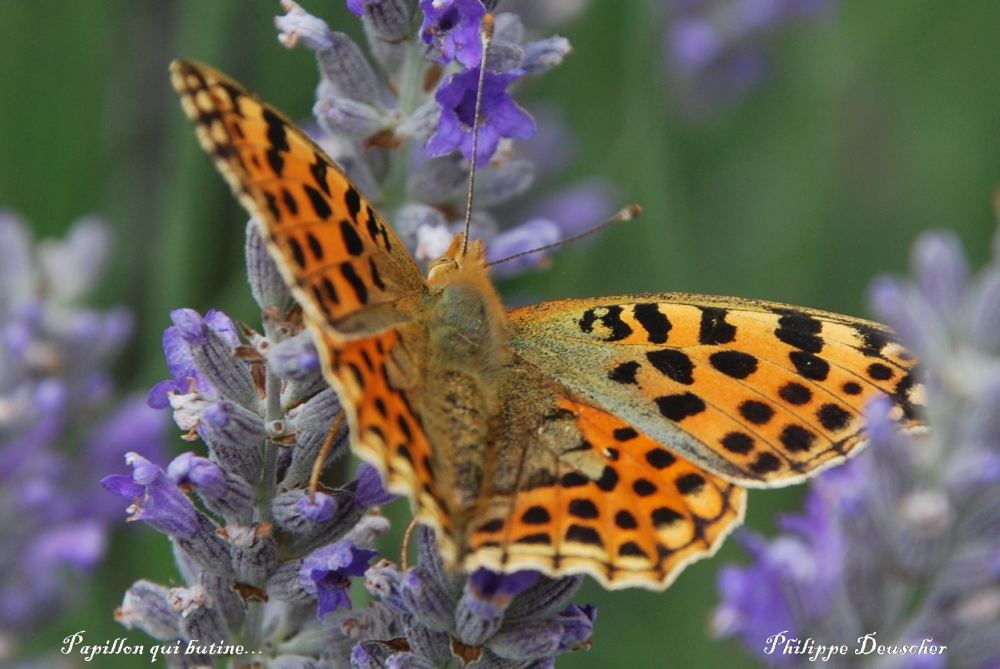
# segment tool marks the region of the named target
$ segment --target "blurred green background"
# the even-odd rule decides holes
[[[616,226],[594,243],[558,252],[550,270],[508,284],[543,299],[631,292],[675,290],[763,298],[865,316],[864,287],[879,272],[906,272],[910,243],[924,228],[947,227],[957,231],[976,265],[987,257],[995,223],[991,198],[1000,178],[1000,5],[992,0],[945,3],[929,0],[856,0],[843,2],[827,21],[793,27],[773,40],[776,68],[767,84],[719,115],[695,121],[677,114],[660,67],[661,27],[649,17],[649,0],[591,0],[579,18],[559,29],[575,46],[566,62],[525,90],[530,98],[557,102],[578,137],[577,157],[564,180],[602,175],[621,187],[622,202],[640,202],[647,212],[638,222]],[[138,313],[139,333],[117,370],[125,389],[144,389],[167,374],[157,345],[170,310],[178,307],[217,308],[252,323],[255,317],[242,269],[244,214],[204,158],[168,84],[167,63],[178,56],[202,59],[234,75],[296,119],[309,115],[317,74],[311,52],[281,48],[272,25],[278,2],[146,0],[3,0],[0,4],[0,205],[22,213],[40,237],[60,235],[76,217],[93,212],[105,215],[117,231],[118,247],[100,304],[126,303]],[[665,593],[634,591],[608,593],[589,580],[577,600],[600,606],[593,650],[559,660],[559,667],[739,667],[753,664],[736,644],[708,639],[706,618],[717,599],[713,578],[720,564],[744,558],[731,541],[716,558],[693,566]],[[83,628],[94,641],[124,636],[140,644],[144,635],[118,627],[110,617],[124,590],[138,577],[176,583],[165,539],[140,526],[118,535],[108,565],[94,578],[86,607],[29,640],[38,649],[56,649],[64,636]],[[796,508],[801,489],[751,493],[747,525],[771,533],[776,512]],[[305,6],[337,28],[358,35],[358,24],[338,0],[310,0]],[[135,666],[124,658],[102,658],[100,667]],[[178,452],[190,446],[173,437]]]

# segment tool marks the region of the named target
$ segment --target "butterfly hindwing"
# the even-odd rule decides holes
[[[532,568],[549,574],[588,573],[610,589],[642,585],[663,590],[689,562],[712,554],[743,517],[746,491],[677,456],[610,413],[567,397],[566,390],[527,367],[516,372],[534,391],[510,397],[502,433],[496,440],[495,467],[472,517],[466,520],[468,555],[463,559],[467,569],[482,567],[506,571]]]
[[[896,399],[901,420],[911,420],[916,389],[911,372],[915,362],[883,326],[860,319],[759,301],[676,294],[653,294],[585,300],[567,300],[534,305],[509,312],[516,329],[511,344],[517,355],[547,373],[590,402],[614,414],[679,454],[731,481],[753,487],[784,486],[845,458],[864,440],[862,409],[873,398],[883,393]]]

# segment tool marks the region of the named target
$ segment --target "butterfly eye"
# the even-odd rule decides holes
[[[458,269],[459,265],[456,259],[449,256],[442,256],[431,263],[428,267],[428,280],[432,280],[446,275]]]

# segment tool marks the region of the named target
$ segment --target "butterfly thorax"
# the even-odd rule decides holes
[[[424,360],[424,377],[427,389],[421,413],[425,430],[436,449],[435,468],[446,492],[446,503],[457,514],[471,507],[478,498],[486,471],[490,425],[501,408],[497,390],[510,358],[509,347],[510,327],[497,293],[489,281],[482,244],[478,240],[471,243],[466,252],[462,251],[462,235],[458,235],[446,255],[431,264],[428,274],[429,293],[427,314],[428,354]]]

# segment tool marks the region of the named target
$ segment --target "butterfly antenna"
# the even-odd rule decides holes
[[[572,242],[600,231],[616,223],[633,220],[643,213],[639,204],[632,204],[623,208],[606,220],[583,232],[547,245],[515,254],[505,258],[488,263],[487,266],[492,266],[507,262],[524,256],[540,252]]]
[[[474,194],[479,127],[479,118],[483,93],[486,67],[487,53],[492,39],[494,28],[494,19],[491,13],[486,13],[483,17],[480,35],[482,51],[472,131],[472,156],[464,228],[464,235],[462,253],[463,257],[467,249],[471,224],[471,213]]]

